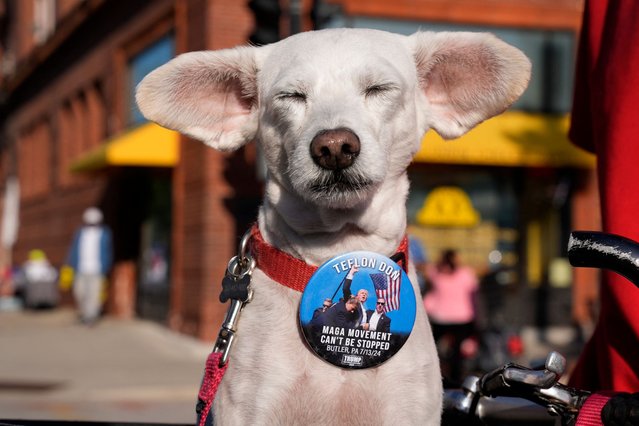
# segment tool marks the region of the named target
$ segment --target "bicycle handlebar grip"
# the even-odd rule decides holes
[[[574,426],[631,426],[639,424],[639,393],[630,394],[630,393],[596,393],[588,397],[579,411],[579,413]]]
[[[590,231],[573,231],[570,235],[568,246],[568,257],[572,266],[581,267],[603,268],[613,271],[623,276],[639,287],[639,243],[619,235]]]
[[[493,375],[492,376],[484,377],[480,379],[479,387],[482,394],[487,395],[492,397],[501,395],[500,391],[502,391],[509,388],[501,374]]]
[[[604,426],[626,426],[639,425],[639,393],[630,394],[628,393],[621,393],[612,397],[605,405],[601,413],[601,419]]]

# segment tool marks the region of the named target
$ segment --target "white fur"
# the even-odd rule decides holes
[[[255,139],[265,154],[268,172],[265,199],[259,215],[259,226],[267,242],[315,266],[348,251],[367,250],[391,256],[407,230],[405,203],[409,186],[406,169],[430,127],[446,138],[457,137],[484,120],[503,111],[523,92],[530,76],[530,63],[521,52],[488,34],[420,32],[408,37],[374,30],[335,29],[297,34],[272,45],[183,54],[147,76],[138,87],[137,100],[145,117],[199,139],[219,150],[232,150]],[[428,321],[419,302],[414,331],[402,349],[393,358],[377,368],[353,371],[334,367],[317,358],[305,346],[298,328],[297,312],[301,294],[276,284],[257,269],[253,275],[254,300],[244,308],[234,351],[214,405],[217,424],[439,424],[442,393],[437,355]],[[367,184],[355,190],[328,194],[312,192],[313,184],[332,173],[317,166],[310,156],[310,142],[319,131],[347,127],[358,136],[362,149],[354,164],[345,171],[350,179]],[[409,277],[416,282],[412,265]]]

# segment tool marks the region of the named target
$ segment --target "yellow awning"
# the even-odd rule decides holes
[[[527,113],[515,111],[509,111],[482,123],[465,135],[455,140],[445,141],[431,129],[424,138],[414,161],[432,163],[493,165],[506,166],[537,166],[593,168],[595,164],[595,156],[573,145],[567,138],[569,117]]]
[[[70,169],[74,172],[80,172],[94,170],[109,166],[137,166],[160,167],[172,167],[176,165],[179,159],[179,134],[153,123],[148,123],[140,126],[112,139],[107,141],[98,148],[84,155],[72,163]]]

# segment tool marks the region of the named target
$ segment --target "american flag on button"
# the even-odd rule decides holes
[[[374,286],[377,298],[383,298],[386,302],[384,308],[384,312],[388,312],[400,309],[400,298],[401,274],[394,274],[390,275],[383,273],[379,273],[375,274],[369,274]]]

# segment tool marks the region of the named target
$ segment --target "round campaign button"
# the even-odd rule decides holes
[[[328,362],[342,368],[357,369],[374,367],[384,362],[397,353],[409,337],[415,321],[416,303],[414,290],[407,276],[399,265],[385,256],[373,252],[359,251],[338,256],[320,266],[308,283],[302,296],[299,313],[300,325],[311,350]]]

